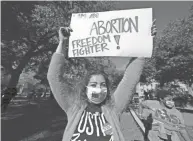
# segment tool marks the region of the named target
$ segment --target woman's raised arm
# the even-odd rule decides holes
[[[115,102],[115,107],[117,110],[117,112],[121,112],[123,111],[131,96],[135,89],[136,85],[139,81],[140,77],[141,76],[145,61],[145,58],[133,58],[128,64],[125,71],[124,75],[116,90],[114,94]],[[151,30],[151,34],[154,38],[155,37],[157,33],[157,29],[155,24],[156,20],[154,20],[152,24]]]
[[[145,61],[145,59],[143,58],[138,58],[131,62],[128,67],[127,67],[123,77],[116,90],[114,93],[115,104],[115,108],[116,108],[118,112],[122,112],[123,111],[131,96],[134,91],[135,87],[139,80],[142,72]]]
[[[66,81],[63,76],[64,72],[65,62],[66,56],[67,58],[67,53],[66,51],[68,38],[70,35],[70,28],[64,27],[66,28],[60,28],[59,33],[59,43],[55,53],[53,54],[48,71],[47,76],[48,81],[54,96],[56,100],[62,109],[66,112],[68,111],[69,107],[73,106],[71,101],[73,99],[71,98],[73,94]]]

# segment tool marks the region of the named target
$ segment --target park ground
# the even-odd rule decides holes
[[[10,104],[6,112],[7,113],[2,113],[1,122],[2,127],[1,131],[1,135],[2,141],[61,141],[64,130],[67,123],[67,120],[66,115],[64,112],[58,105],[54,99],[49,99],[51,100],[38,100],[29,102],[24,100],[22,102],[18,103],[18,102]],[[131,113],[127,113],[123,118],[124,122],[124,131],[125,135],[128,140],[134,139],[139,140],[143,140],[143,135],[138,126],[135,122],[133,118],[130,114]],[[192,121],[193,117],[193,113],[183,113],[184,115],[185,120],[186,124],[190,127],[192,126],[193,128],[193,123]],[[129,122],[126,121],[131,121]]]

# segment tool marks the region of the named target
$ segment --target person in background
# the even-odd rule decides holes
[[[144,89],[145,100],[148,100],[149,98],[149,94],[146,89],[145,91]]]
[[[191,141],[187,132],[186,131],[185,126],[184,119],[181,113],[175,107],[175,106],[172,95],[168,90],[164,89],[160,89],[157,93],[157,100],[147,100],[140,103],[139,117],[141,118],[144,124],[146,130],[145,135],[145,139],[149,138],[150,141]]]

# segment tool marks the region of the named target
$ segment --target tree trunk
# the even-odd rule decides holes
[[[32,51],[34,50],[30,49],[22,59],[22,60],[17,68],[18,69],[13,70],[11,74],[11,78],[10,79],[7,87],[3,93],[3,95],[1,101],[1,108],[2,112],[5,112],[6,108],[7,110],[8,105],[12,99],[13,97],[17,95],[17,89],[16,87],[18,83],[20,75],[22,72],[24,68],[29,61],[32,55]]]
[[[1,108],[2,112],[6,112],[5,111],[8,105],[12,99],[13,97],[17,95],[17,88],[16,88],[21,72],[13,71],[11,75],[11,77],[8,84],[7,88],[3,91],[3,93],[1,101]]]

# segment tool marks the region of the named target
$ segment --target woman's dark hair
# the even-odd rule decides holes
[[[110,85],[109,80],[107,74],[103,71],[98,70],[94,71],[91,71],[86,74],[82,82],[81,82],[82,84],[81,85],[80,96],[81,100],[86,101],[88,101],[87,94],[86,96],[86,91],[87,87],[85,86],[87,86],[89,82],[91,77],[95,75],[102,75],[104,77],[107,89],[107,95],[106,99],[100,104],[103,104],[110,100],[111,99],[110,90]]]

